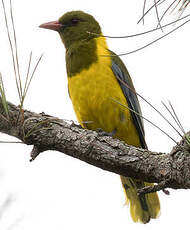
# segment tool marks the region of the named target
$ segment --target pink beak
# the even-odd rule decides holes
[[[42,28],[48,29],[56,31],[58,31],[63,27],[65,26],[63,25],[57,21],[53,21],[51,22],[45,23],[40,25],[39,27]]]

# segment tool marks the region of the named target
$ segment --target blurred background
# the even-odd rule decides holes
[[[170,190],[170,195],[166,196],[163,192],[159,192],[161,204],[161,217],[145,225],[133,223],[129,213],[129,208],[124,206],[125,200],[120,181],[119,176],[102,170],[57,152],[49,151],[43,153],[33,162],[29,163],[31,147],[21,144],[0,144],[0,229],[4,230],[61,229],[71,230],[76,228],[85,230],[110,229],[131,229],[161,229],[167,227],[175,229],[189,224],[189,190]],[[23,78],[26,76],[30,51],[33,50],[33,68],[39,56],[43,53],[44,55],[32,82],[23,108],[36,112],[42,112],[62,118],[77,121],[67,92],[67,80],[65,66],[65,50],[57,33],[37,28],[40,24],[57,19],[67,11],[82,10],[93,15],[100,24],[105,35],[118,36],[134,34],[156,28],[158,21],[154,7],[145,18],[145,22],[137,24],[142,15],[144,1],[132,0],[103,1],[73,0],[66,1],[60,0],[35,0],[31,1],[13,0],[14,19],[17,35],[20,63],[20,68]],[[186,25],[158,42],[138,52],[121,57],[130,72],[137,92],[141,94],[147,99],[172,121],[160,101],[171,101],[186,131],[190,130],[189,114],[190,110],[188,101],[189,91],[189,45],[190,35],[189,31],[190,23]],[[12,103],[19,104],[15,82],[10,49],[7,37],[2,7],[0,4],[0,71],[3,77],[7,98]],[[125,39],[107,39],[110,49],[119,54],[129,52],[143,46],[173,29],[179,24],[175,24],[160,31],[137,37]],[[169,152],[175,144],[158,130],[151,125],[145,122],[146,139],[150,150]],[[177,141],[181,140],[178,135],[144,102],[140,99],[143,115],[154,122],[172,136]],[[162,23],[163,25],[179,18],[178,10],[174,10],[166,15]],[[0,134],[0,141],[16,141],[11,137]],[[173,2],[168,0],[164,3],[162,12]],[[154,1],[147,1],[147,8],[154,4]],[[5,0],[5,4],[9,12],[9,1]],[[189,13],[188,7],[183,16]]]

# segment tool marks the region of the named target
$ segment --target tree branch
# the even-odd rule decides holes
[[[32,160],[34,160],[38,154],[47,150],[55,150],[86,162],[102,169],[122,175],[140,179],[144,181],[158,183],[158,185],[141,189],[138,193],[146,193],[156,191],[167,188],[180,189],[190,189],[190,161],[189,146],[184,139],[167,154],[154,152],[143,149],[130,146],[121,141],[94,131],[84,129],[73,123],[69,124],[63,120],[47,115],[43,113],[39,114],[25,110],[20,112],[18,107],[8,102],[9,112],[9,121],[7,119],[0,99],[0,132],[16,137],[26,144],[29,145],[34,145],[31,155]]]

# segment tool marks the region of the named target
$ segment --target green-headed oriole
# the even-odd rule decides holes
[[[68,78],[68,84],[69,94],[78,120],[82,127],[93,130],[101,129],[108,133],[112,133],[114,137],[124,141],[128,144],[138,147],[147,148],[144,135],[143,121],[138,115],[141,111],[131,78],[125,66],[119,57],[109,50],[106,41],[105,37],[103,37],[99,23],[92,16],[81,11],[72,11],[65,14],[56,21],[43,24],[40,27],[57,31],[59,34],[66,48],[66,66]],[[156,193],[152,193],[138,196],[137,189],[151,184],[139,180],[127,177],[121,176],[122,185],[126,194],[127,200],[130,204],[131,216],[135,222],[139,221],[146,224],[152,218],[156,218],[160,211],[160,206],[159,199]],[[133,109],[136,113],[131,112]]]

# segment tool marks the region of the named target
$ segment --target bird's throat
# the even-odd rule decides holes
[[[97,54],[97,46],[95,38],[90,40],[83,40],[75,43],[70,47],[67,49],[66,54],[66,63],[67,73],[68,77],[72,77],[77,74],[86,69],[86,70],[89,69],[92,64],[96,63],[98,59]]]

